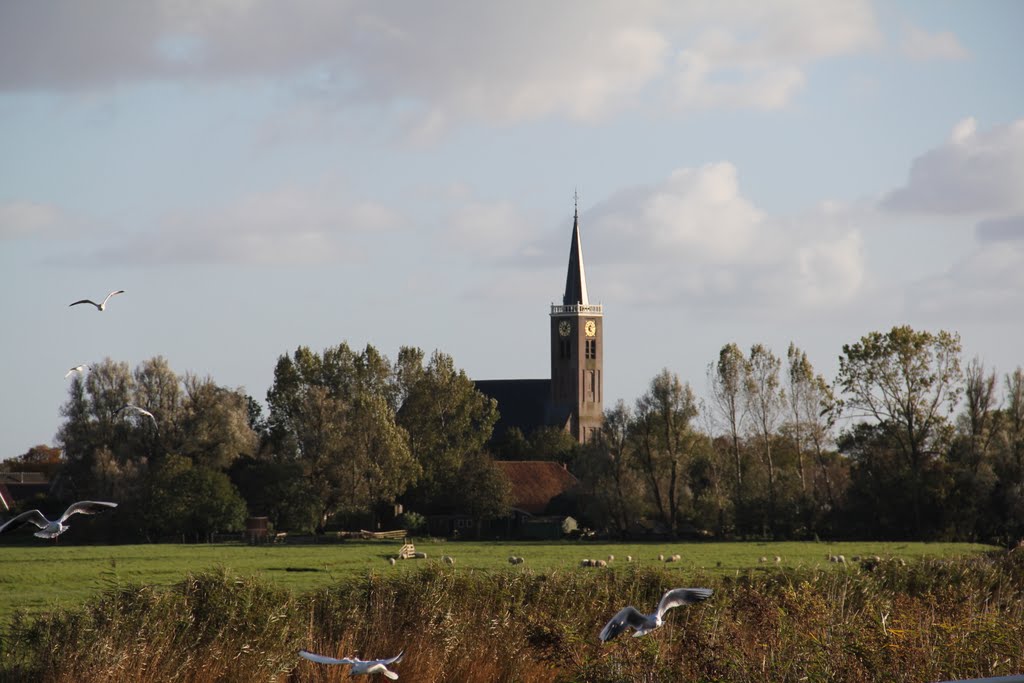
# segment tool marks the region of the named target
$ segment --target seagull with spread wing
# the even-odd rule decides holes
[[[118,409],[116,414],[120,414],[127,410],[149,418],[154,422],[154,426],[158,426],[155,416],[147,410],[132,404],[127,404]]]
[[[96,514],[111,508],[117,507],[117,503],[101,501],[79,501],[68,507],[59,519],[50,521],[37,509],[29,510],[18,515],[9,520],[0,527],[0,534],[13,530],[25,524],[32,523],[40,529],[34,535],[41,538],[55,538],[69,528],[65,523],[73,514]]]
[[[644,615],[632,606],[625,607],[616,614],[605,626],[600,633],[599,637],[602,642],[606,642],[616,637],[629,628],[635,629],[634,637],[639,637],[663,625],[663,616],[667,611],[678,606],[697,603],[711,597],[713,590],[705,588],[679,588],[668,591],[663,595],[655,612],[648,615]]]
[[[338,659],[309,652],[305,650],[299,650],[299,656],[311,661],[324,664],[336,664],[351,665],[350,676],[361,674],[375,674],[379,673],[392,680],[398,680],[398,674],[388,669],[388,666],[400,661],[404,654],[404,650],[394,657],[386,659],[368,660],[363,660],[356,658],[344,658]]]
[[[125,290],[116,290],[111,292],[105,297],[101,303],[97,303],[89,299],[83,299],[72,303],[68,306],[72,306],[80,304],[90,304],[96,307],[98,311],[104,311],[107,303],[111,297],[125,292]]]
[[[75,373],[83,373],[89,366],[86,364],[83,364],[70,368],[67,372],[64,377],[66,379],[70,376]]]

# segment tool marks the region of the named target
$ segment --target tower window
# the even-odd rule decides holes
[[[559,339],[559,357],[562,359],[571,359],[571,344],[570,340],[566,339]]]
[[[585,342],[585,349],[586,359],[597,359],[597,339],[586,339]]]

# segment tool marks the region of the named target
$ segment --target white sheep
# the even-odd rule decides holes
[[[615,558],[613,554],[609,554],[607,558],[607,562],[611,562],[614,561]]]
[[[633,557],[631,555],[627,555],[626,558],[627,563],[631,563],[633,561]]]
[[[758,561],[760,562],[758,563],[766,563],[767,561],[767,557],[763,556],[761,556]]]
[[[584,559],[580,561],[580,566],[583,567],[588,567],[592,566],[592,560],[588,559]]]
[[[607,561],[603,560],[597,560],[596,562],[598,567],[606,567],[607,565]]]
[[[452,557],[448,555],[443,555],[441,559],[445,563],[449,565],[454,565],[456,560]]]
[[[664,554],[659,554],[658,556],[658,560],[663,562],[664,560],[665,562],[665,558]]]

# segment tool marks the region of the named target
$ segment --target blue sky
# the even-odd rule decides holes
[[[843,345],[898,324],[960,332],[967,359],[976,356],[1002,375],[1024,361],[1024,92],[1023,7],[1017,2],[686,2],[437,3],[235,0],[77,3],[0,3],[0,288],[6,323],[0,339],[0,458],[52,441],[67,394],[66,368],[108,357],[131,364],[162,354],[178,373],[195,372],[263,399],[277,358],[301,345],[372,344],[393,359],[402,344],[444,350],[475,379],[549,376],[547,306],[561,297],[575,193],[578,189],[590,298],[605,305],[606,399],[634,401],[663,366],[705,392],[705,369],[725,343],[766,343],[781,357],[792,340],[830,380]],[[125,288],[103,314],[67,303]]]

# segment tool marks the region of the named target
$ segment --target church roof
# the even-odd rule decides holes
[[[578,208],[574,216],[574,222],[565,290],[563,297],[563,305],[567,306],[584,305],[589,305],[579,228],[578,213]]]
[[[499,419],[494,428],[494,435],[502,434],[511,427],[517,427],[524,435],[528,435],[537,428],[547,425],[551,391],[549,379],[497,379],[493,380],[478,380],[474,382],[479,391],[496,400],[498,405]]]
[[[578,479],[558,463],[547,461],[496,461],[495,463],[508,479],[511,486],[512,506],[532,515],[543,514],[552,500],[558,496],[569,491],[579,484]]]

